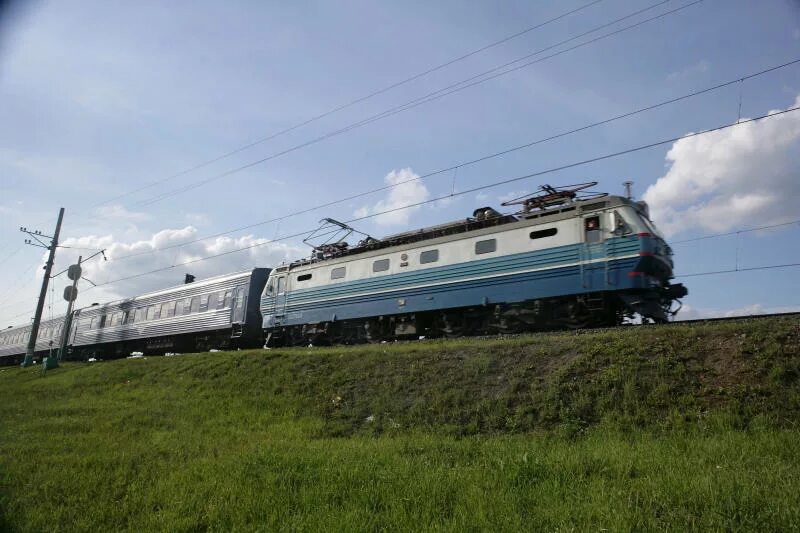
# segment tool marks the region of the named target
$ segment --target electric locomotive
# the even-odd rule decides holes
[[[541,193],[502,204],[522,207],[514,214],[503,214],[488,206],[476,210],[470,218],[378,239],[367,236],[352,248],[344,239],[356,230],[333,219],[324,219],[318,234],[328,235],[340,229],[345,236],[316,246],[309,240],[314,250],[310,258],[276,267],[270,274],[260,303],[267,345],[372,342],[426,336],[450,336],[612,326],[637,316],[646,321],[663,322],[678,310],[672,306],[688,293],[684,285],[669,283],[673,275],[672,250],[649,218],[647,205],[624,197],[579,193],[594,183],[565,188],[543,187]]]

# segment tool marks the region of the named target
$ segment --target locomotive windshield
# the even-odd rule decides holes
[[[643,214],[641,214],[641,218],[648,230],[651,234],[660,238],[664,240],[664,236],[661,232],[649,218]]]

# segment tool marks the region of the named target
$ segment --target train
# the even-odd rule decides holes
[[[69,317],[66,359],[126,357],[133,353],[154,354],[240,348],[380,342],[396,340],[615,326],[633,319],[666,323],[689,292],[681,283],[673,283],[673,251],[650,219],[646,203],[625,197],[602,194],[580,195],[589,184],[562,188],[544,186],[539,193],[506,202],[502,206],[520,206],[516,212],[506,215],[491,207],[480,207],[465,219],[376,239],[367,235],[352,247],[345,239],[357,230],[333,219],[324,219],[318,235],[328,236],[323,243],[312,243],[312,256],[280,265],[223,275],[101,305],[80,308]],[[0,332],[0,360],[17,363],[24,355],[30,327],[16,327]],[[35,353],[45,355],[61,337],[66,316],[43,322]]]

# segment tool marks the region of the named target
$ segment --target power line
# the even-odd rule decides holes
[[[12,319],[28,314],[33,315],[34,312],[35,314],[35,309],[33,309],[8,317],[5,318],[8,319]],[[2,331],[1,329],[0,332]]]
[[[543,143],[604,125],[694,97],[721,89],[792,65],[800,63],[800,58],[737,78],[703,89],[647,106],[606,119],[509,148],[482,156],[412,178],[366,191],[311,207],[262,221],[249,224],[188,241],[169,245],[154,249],[129,254],[108,259],[112,262],[151,254],[159,251],[176,248],[267,224],[360,198],[443,173],[455,170]],[[686,241],[676,241],[677,244]]]
[[[787,263],[789,264],[770,265],[726,270],[703,272],[679,275],[675,275],[676,278],[680,278],[700,276],[742,272],[772,269],[776,269],[794,267],[800,266],[800,263]]]
[[[671,245],[691,242],[739,234],[787,226],[796,224],[800,224],[800,219],[795,220],[783,223],[768,225],[722,233],[675,241],[671,243]]]
[[[4,264],[6,262],[10,259],[25,247],[25,245],[24,244],[9,254],[4,258],[0,261],[0,265]]]
[[[799,106],[748,119],[705,130],[663,140],[575,162],[520,176],[499,181],[450,194],[351,219],[344,222],[350,223],[364,220],[394,212],[444,200],[519,181],[614,158],[625,155],[699,136],[736,127],[800,110]],[[183,266],[216,258],[301,236],[306,234],[313,230],[306,230],[269,241],[265,241],[244,247],[148,271],[97,284],[98,287],[133,279]]]
[[[106,200],[91,207],[96,207],[123,198],[173,179],[195,171],[249,149],[253,147],[286,134],[338,112],[412,82],[483,52],[584,10],[599,3],[604,0],[593,0],[593,1],[507,36],[454,58],[404,79],[381,88],[298,123],[269,135],[258,139],[240,147],[161,179],[149,183],[143,186]]]
[[[200,187],[212,182],[323,141],[374,122],[430,102],[524,68],[591,44],[675,13],[700,3],[705,0],[696,0],[680,7],[643,20],[538,59],[517,66],[476,81],[471,81],[515,63],[575,40],[667,3],[672,0],[662,0],[662,1],[615,20],[512,61],[423,96],[328,133],[257,160],[211,176],[200,181],[150,197],[135,204],[137,206],[148,206],[168,198]]]

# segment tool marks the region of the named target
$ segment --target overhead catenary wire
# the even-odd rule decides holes
[[[289,213],[276,217],[234,228],[191,240],[111,258],[108,261],[119,261],[151,254],[164,250],[180,247],[210,239],[216,238],[297,216],[394,188],[440,174],[452,171],[537,145],[608,124],[668,105],[711,92],[760,76],[800,63],[800,58],[790,61],[739,77],[699,90],[643,107],[602,120],[498,151],[465,161],[412,178],[386,185],[311,207]]]
[[[791,221],[780,223],[750,228],[747,228],[723,233],[719,233],[674,241],[670,245],[680,244],[727,236],[738,235],[738,234],[752,232],[798,224],[800,224],[800,219],[796,219]]]
[[[561,55],[665,17],[703,2],[705,0],[695,0],[682,6],[629,25],[554,53],[497,73],[497,70],[578,39],[660,6],[672,0],[662,0],[662,1],[579,34],[502,65],[425,95],[330,132],[251,162],[211,176],[202,180],[145,199],[132,205],[139,206],[147,206],[203,186],[207,184],[248,169],[369,124],[433,101],[532,65]],[[476,80],[487,74],[493,72],[491,76]]]
[[[587,3],[487,44],[398,81],[342,104],[283,129],[250,142],[232,150],[140,187],[116,196],[94,205],[92,207],[104,205],[198,170],[242,152],[268,141],[279,137],[339,112],[439,71],[488,50],[537,30],[589,8],[605,0],[593,0]]]
[[[22,250],[25,246],[24,244],[19,247],[6,256],[1,260],[0,261],[0,265],[2,265],[5,263]]]
[[[444,200],[457,196],[465,195],[531,178],[540,176],[586,165],[673,143],[682,139],[692,138],[727,129],[738,127],[758,121],[780,116],[800,110],[800,106],[797,106],[759,116],[680,136],[674,137],[595,157],[550,168],[511,178],[504,179],[480,186],[457,192],[453,195],[449,194],[350,219],[344,222],[349,224],[387,214]],[[188,265],[229,255],[308,234],[311,230],[305,230],[270,241],[266,240],[262,242],[204,257],[194,259],[168,266],[99,283],[97,287],[104,286],[161,272]]]
[[[752,267],[740,268],[724,270],[713,271],[682,274],[676,274],[674,278],[680,278],[713,275],[733,273],[737,273],[762,270],[787,268],[800,266],[800,263],[786,263],[788,264],[767,265]]]

